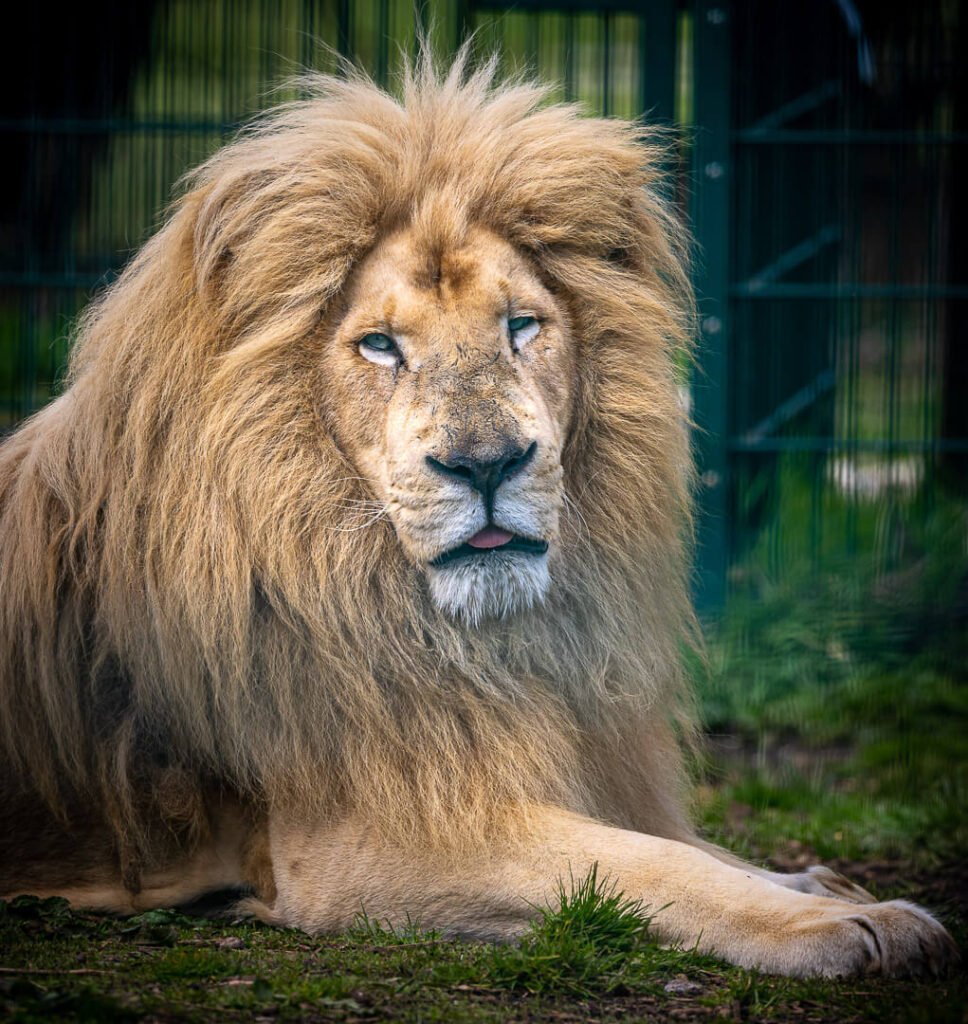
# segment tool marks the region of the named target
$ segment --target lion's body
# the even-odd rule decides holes
[[[390,915],[412,909],[459,931],[482,914],[473,894],[496,861],[517,858],[518,895],[542,897],[538,860],[546,856],[550,874],[597,860],[609,845],[595,834],[568,852],[568,821],[647,833],[617,846],[673,841],[726,872],[728,858],[702,851],[688,820],[685,756],[695,726],[679,657],[694,633],[686,586],[691,466],[673,356],[688,342],[690,308],[679,235],[656,192],[653,154],[626,123],[581,119],[572,108],[542,106],[543,92],[530,86],[491,87],[488,73],[438,79],[427,66],[408,82],[400,104],[362,80],[314,79],[315,98],[286,108],[202,166],[166,224],[81,320],[66,392],[0,448],[0,769],[9,786],[0,799],[0,890],[58,891],[113,910],[175,900],[221,884],[255,887],[271,919],[312,928],[339,926],[364,896],[351,882],[305,882],[313,843],[319,873],[350,843]],[[428,288],[445,310],[445,290],[484,273],[487,249],[554,302],[567,381],[529,359],[546,387],[532,420],[546,414],[561,454],[547,487],[562,489],[561,523],[549,513],[549,593],[481,629],[433,601],[403,519],[372,513],[366,417],[347,413],[385,387],[387,408],[398,371],[370,387],[325,370],[319,353],[352,307],[357,268],[399,232],[414,252],[464,252],[460,273],[436,255],[430,282],[411,287],[415,303]],[[432,891],[404,898],[398,879],[416,859],[439,865],[441,885],[465,864],[479,882],[448,882],[449,910]],[[476,929],[483,934],[511,934],[524,917],[524,903]],[[451,373],[466,358],[454,320]],[[793,970],[785,961],[744,953],[733,958]],[[759,879],[786,898],[814,899]]]

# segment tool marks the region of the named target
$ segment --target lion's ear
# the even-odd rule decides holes
[[[614,265],[623,269],[628,269],[632,267],[633,263],[630,251],[627,246],[621,246],[610,249],[605,256],[606,261]]]
[[[216,248],[212,254],[206,257],[204,261],[196,259],[196,284],[198,293],[207,301],[215,301],[221,293],[224,282],[230,267],[235,258],[234,250],[226,245],[220,248]]]
[[[208,301],[218,301],[238,248],[255,228],[255,210],[243,210],[251,204],[246,201],[265,183],[265,171],[231,176],[201,187],[189,197],[194,207],[194,226],[192,235],[195,282],[198,294]]]

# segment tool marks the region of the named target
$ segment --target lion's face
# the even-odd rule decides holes
[[[564,309],[511,244],[480,228],[468,231],[460,243],[444,247],[422,244],[413,228],[387,237],[359,266],[346,286],[342,314],[325,350],[326,387],[322,411],[327,427],[387,512],[406,556],[426,573],[433,597],[442,610],[473,623],[521,610],[542,599],[550,585],[548,561],[558,541],[559,514],[563,500],[561,452],[571,414],[574,347]]]

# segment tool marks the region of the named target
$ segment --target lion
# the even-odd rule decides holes
[[[360,73],[306,78],[307,98],[273,110],[190,174],[165,223],[80,319],[65,390],[0,448],[0,768],[3,780],[0,892],[65,896],[74,906],[122,914],[185,903],[216,889],[240,889],[263,920],[315,932],[346,928],[359,912],[484,940],[512,940],[555,895],[561,878],[593,868],[655,910],[654,934],[747,967],[796,976],[937,970],[954,954],[948,932],[923,909],[899,900],[881,903],[827,868],[783,876],[745,863],[702,840],[689,817],[689,782],[697,719],[681,657],[698,636],[688,594],[692,463],[676,368],[693,326],[685,234],[662,197],[662,144],[629,121],[589,118],[524,78],[499,81],[494,60],[473,68],[464,52],[448,70],[420,57],[393,98]]]

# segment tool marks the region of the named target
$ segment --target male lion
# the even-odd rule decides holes
[[[928,913],[904,901],[879,902],[828,869],[786,876],[754,868],[699,840],[686,815],[683,751],[693,733],[690,700],[678,656],[694,629],[685,586],[691,462],[673,363],[692,323],[679,233],[658,195],[656,154],[633,123],[583,118],[530,84],[495,85],[493,65],[469,74],[462,58],[446,76],[422,60],[397,101],[360,76],[311,78],[312,98],[275,111],[193,173],[169,220],[82,318],[65,393],[11,436],[0,452],[0,770],[3,778],[0,892],[66,896],[74,905],[123,912],[184,902],[216,888],[247,888],[264,919],[313,931],[346,927],[359,911],[476,937],[513,938],[562,877],[598,870],[657,910],[655,933],[751,967],[800,976],[939,969],[954,948],[946,932]]]

